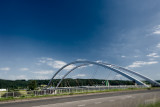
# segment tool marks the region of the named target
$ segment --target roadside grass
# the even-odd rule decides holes
[[[27,95],[27,91],[20,91],[19,90],[20,94],[25,95]]]
[[[43,98],[48,97],[61,96],[72,95],[85,94],[96,93],[111,92],[120,92],[121,90],[121,92],[125,91],[138,90],[147,90],[156,89],[154,88],[130,88],[126,89],[111,89],[107,90],[109,89],[101,90],[84,90],[83,92],[81,91],[77,92],[79,91],[72,92],[70,93],[66,92],[68,93],[56,94],[43,95],[39,95],[35,96],[34,94],[27,95],[26,92],[20,92],[24,94],[19,97],[6,97],[8,98],[2,97],[1,96],[0,101],[12,101],[17,100],[28,99]]]
[[[138,106],[140,107],[160,107],[160,101],[158,101],[152,104],[142,105]]]
[[[6,92],[7,91],[2,91],[1,93],[0,91],[0,96],[3,96]]]

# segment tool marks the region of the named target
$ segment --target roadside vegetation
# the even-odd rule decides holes
[[[34,94],[26,95],[25,92],[21,92],[21,96],[19,97],[4,97],[0,98],[0,101],[18,100],[27,99],[41,98],[50,97],[58,96],[73,95],[84,94],[97,93],[110,92],[123,91],[121,92],[125,91],[138,90],[148,90],[149,89],[150,90],[152,88],[130,88],[126,89],[113,89],[107,90],[109,89],[103,90],[93,90],[85,91],[81,92],[83,91],[75,92],[67,93],[69,92],[65,93],[59,94],[53,94],[43,95],[39,95],[35,96]]]
[[[70,92],[64,92],[66,91],[56,94],[47,94],[41,93],[42,89],[48,84],[49,80],[14,80],[16,81],[10,80],[1,80],[0,78],[0,89],[7,89],[7,91],[0,92],[0,101],[14,100],[23,99],[37,98],[44,97],[60,96],[65,95],[85,94],[92,93],[110,92],[119,91],[137,90],[146,89],[150,90],[152,88],[135,88],[121,89],[117,89],[93,90],[89,90],[82,91],[78,90]],[[60,85],[60,87],[64,87],[81,86],[103,86],[107,85],[105,83],[106,80],[90,79],[64,79]],[[120,80],[108,80],[110,85],[133,85],[135,84],[134,81]],[[57,85],[60,79],[54,79],[54,85],[52,85],[53,87]],[[15,97],[12,97],[13,96]]]
[[[34,90],[39,88],[43,88],[45,86],[49,83],[49,80],[4,80],[0,79],[0,89],[5,88],[3,89],[8,89],[8,91],[12,91],[25,90]],[[69,79],[64,79],[60,85],[60,87],[64,87],[77,86],[92,86],[101,85],[105,85],[104,81],[106,81],[107,80],[91,79],[71,79],[67,78]],[[121,80],[109,80],[109,84],[112,85],[134,85],[134,82],[133,81]],[[53,87],[57,85],[60,80],[61,79],[56,79],[52,80],[54,81]]]

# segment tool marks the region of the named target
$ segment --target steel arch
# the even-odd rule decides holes
[[[131,76],[126,73],[122,72],[121,70],[124,70],[128,72],[132,73],[140,77],[146,79],[144,80],[148,80],[151,84],[157,85],[155,86],[160,86],[160,84],[157,82],[151,79],[140,74],[133,71],[129,70],[125,68],[110,64],[106,63],[98,62],[84,61],[74,61],[76,62],[72,62],[68,64],[67,64],[58,70],[53,76],[49,82],[48,85],[49,86],[56,75],[62,70],[66,67],[70,65],[75,64],[83,63],[84,64],[75,67],[64,75],[65,76],[61,79],[56,88],[58,87],[60,83],[69,73],[78,68],[82,66],[86,66],[88,64],[93,64],[101,66],[109,69],[122,75],[131,80],[133,80],[137,83],[141,85],[143,85],[147,87],[148,87],[148,86],[139,80]],[[118,69],[122,69],[120,70]]]
[[[154,86],[160,86],[160,84],[157,82],[148,77],[145,76],[139,73],[132,70],[126,69],[128,68],[123,68],[123,67],[111,64],[105,63],[104,64],[110,65],[117,68],[128,72],[140,77],[148,81],[149,82]]]
[[[139,84],[139,85],[143,85],[147,87],[149,87],[147,85],[135,78],[127,74],[126,74],[123,72],[116,70],[118,71],[114,71],[118,73],[119,71],[119,75],[120,74],[131,80],[137,81],[135,82]],[[58,88],[60,84],[67,75],[76,69],[82,67],[82,66],[86,66],[88,64],[81,64],[83,65],[79,65],[75,67],[66,73],[58,83],[56,87],[56,90]],[[103,67],[104,67],[104,66],[103,65]]]

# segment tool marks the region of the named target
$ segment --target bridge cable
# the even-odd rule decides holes
[[[92,76],[93,82],[97,84],[97,81],[94,76],[97,74],[99,66],[96,66],[95,70],[94,71]],[[94,83],[94,85],[95,85],[95,84]]]

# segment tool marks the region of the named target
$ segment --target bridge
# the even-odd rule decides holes
[[[94,65],[105,68],[106,69],[110,70],[122,76],[123,76],[128,79],[135,82],[138,86],[139,85],[146,87],[149,87],[149,85],[148,85],[144,82],[145,81],[146,81],[150,83],[152,87],[153,86],[159,87],[160,85],[160,83],[157,82],[150,78],[139,73],[132,70],[130,70],[126,68],[112,64],[107,63],[103,62],[99,62],[87,61],[75,61],[70,63],[69,63],[60,68],[53,76],[50,80],[47,87],[50,87],[53,82],[54,84],[54,81],[53,81],[57,75],[65,69],[70,66],[72,66],[72,68],[65,73],[55,87],[55,89],[57,89],[65,78],[72,72],[76,70],[77,69],[88,66],[89,67],[90,65]],[[142,78],[144,81],[140,81]],[[141,79],[138,79],[139,77]],[[137,76],[138,78],[136,78]]]
[[[40,95],[57,94],[72,93],[83,92],[88,92],[90,93],[90,94],[87,94],[83,93],[83,95],[63,96],[63,97],[59,96],[53,97],[28,100],[21,100],[14,102],[0,102],[0,106],[3,107],[63,107],[61,106],[70,107],[80,107],[84,106],[89,107],[118,107],[135,107],[141,105],[139,104],[155,102],[160,100],[160,89],[158,88],[148,90],[148,88],[134,91],[135,90],[131,90],[127,91],[126,90],[108,93],[107,92],[105,88],[107,87],[105,86],[98,85],[99,90],[102,87],[106,91],[102,93],[96,93],[92,94],[89,92],[91,92],[92,92],[97,89],[95,86],[79,86],[81,85],[74,87],[61,87],[62,82],[66,79],[68,75],[74,72],[78,72],[77,69],[81,69],[83,68],[90,67],[89,68],[95,65],[98,67],[104,68],[104,71],[100,70],[99,74],[92,73],[92,74],[97,75],[103,74],[105,78],[107,76],[112,72],[121,75],[131,81],[133,81],[139,86],[147,87],[154,86],[159,87],[160,85],[159,83],[150,78],[132,70],[119,66],[116,65],[103,62],[83,61],[75,61],[70,63],[69,63],[60,68],[57,72],[54,73],[48,84],[48,86],[49,90],[45,90],[35,91],[34,90],[35,96]],[[58,79],[60,81],[58,81],[53,89],[49,88],[57,81],[55,81],[57,76],[64,70],[65,71],[63,76]],[[104,72],[109,72],[107,70],[111,71],[106,76]],[[88,87],[92,90],[85,90],[86,87]],[[113,88],[118,87],[116,86],[110,86],[108,87]],[[144,80],[148,82],[149,83],[144,82]],[[89,79],[88,75],[87,78]],[[68,90],[68,92],[65,91]],[[98,78],[101,79],[103,78]]]

